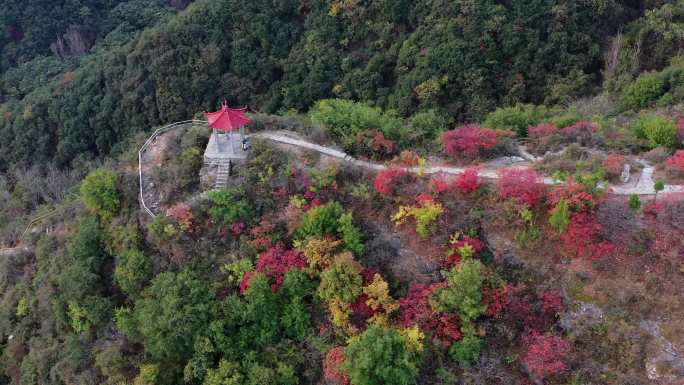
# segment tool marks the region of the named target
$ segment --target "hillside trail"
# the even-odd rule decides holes
[[[252,137],[268,139],[274,142],[290,145],[315,151],[328,156],[339,159],[356,166],[375,171],[379,171],[391,168],[383,164],[357,159],[342,151],[303,140],[294,138],[286,132],[278,131],[260,132],[250,135]],[[650,195],[655,194],[653,177],[655,168],[643,160],[638,160],[644,167],[637,180],[636,184],[618,186],[614,185],[607,186],[614,195]],[[478,175],[483,178],[490,179],[499,179],[498,171],[502,164],[515,168],[526,169],[531,169],[531,162],[539,159],[523,150],[520,157],[507,157],[511,162],[501,162],[501,158],[490,162],[478,168]],[[430,175],[435,174],[458,175],[464,173],[467,168],[438,164],[434,161],[430,161],[424,166],[405,167],[410,172],[422,175],[426,174]],[[684,193],[684,185],[665,185],[662,193]],[[551,178],[544,177],[541,182],[548,185],[556,185],[562,183]]]

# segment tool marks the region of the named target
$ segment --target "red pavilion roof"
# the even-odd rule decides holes
[[[219,111],[204,114],[208,122],[209,127],[222,131],[231,131],[239,129],[251,121],[245,114],[246,108],[236,109],[230,108],[224,103]]]

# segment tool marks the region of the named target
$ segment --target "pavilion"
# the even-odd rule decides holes
[[[218,111],[204,114],[207,120],[209,126],[213,131],[205,151],[204,160],[205,164],[229,164],[231,160],[246,160],[249,144],[245,136],[244,126],[251,121],[245,114],[246,108],[236,109],[231,108],[224,102]]]

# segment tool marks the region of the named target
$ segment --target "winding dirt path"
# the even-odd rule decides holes
[[[315,151],[328,156],[339,159],[357,166],[376,171],[387,169],[388,167],[382,164],[366,161],[356,159],[344,152],[306,141],[290,137],[282,134],[270,132],[259,132],[251,135],[251,137],[260,138],[264,138],[276,142],[290,145]],[[655,194],[653,175],[656,168],[644,163],[644,168],[640,174],[638,182],[633,186],[615,186],[611,185],[607,186],[611,192],[617,195],[650,195]],[[441,174],[458,175],[463,173],[467,169],[463,167],[443,166],[426,166],[424,167],[408,167],[407,170],[413,173],[420,174]],[[490,179],[498,179],[498,175],[497,170],[486,168],[481,168],[478,173],[479,177]],[[665,185],[664,190],[660,193],[680,193],[684,192],[684,185]],[[561,183],[551,178],[545,177],[542,182],[550,186]],[[528,165],[524,164],[513,167],[522,168],[528,168]],[[526,153],[528,160],[537,159]]]
[[[368,170],[379,171],[387,169],[386,165],[379,163],[357,159],[342,151],[329,147],[320,145],[284,134],[284,131],[264,131],[251,134],[251,138],[263,138],[274,142],[293,146],[314,151],[332,158],[340,160]],[[185,127],[196,124],[206,124],[206,122],[198,120],[178,122],[158,128],[150,137],[139,151],[139,170],[140,198],[143,209],[153,218],[157,209],[153,191],[148,191],[149,181],[150,161],[154,154],[147,154],[147,149],[158,137],[178,128]],[[621,186],[607,185],[611,192],[617,195],[655,195],[653,175],[655,168],[641,161],[645,165],[636,184]],[[408,167],[407,170],[416,174],[434,174],[461,175],[467,168],[444,165],[428,165],[424,167]],[[540,159],[520,148],[519,160],[509,167],[516,168],[529,168],[530,164]],[[498,160],[494,160],[490,165],[479,168],[478,175],[483,178],[490,179],[499,179],[498,171],[501,167],[492,167]],[[684,185],[665,185],[662,193],[684,193]],[[543,177],[542,182],[548,185],[556,185],[561,183],[551,178]]]

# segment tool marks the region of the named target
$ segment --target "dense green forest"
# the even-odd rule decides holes
[[[684,266],[684,199],[684,0],[4,0],[0,10],[0,385],[673,385],[684,379]],[[204,164],[202,155],[211,135],[205,124],[187,123],[156,137],[142,154],[137,151],[157,126],[199,117],[225,100],[232,106],[249,106],[251,148],[224,186],[218,183],[219,166]],[[344,161],[306,148],[258,137],[265,131],[345,151]],[[152,215],[141,209],[141,197],[150,206]],[[459,172],[426,171],[448,167]],[[363,162],[348,162],[347,153]]]
[[[0,148],[0,164],[3,169],[15,162],[53,162],[63,167],[76,158],[107,155],[132,134],[168,122],[191,118],[196,112],[213,108],[224,98],[234,105],[248,105],[253,111],[307,110],[316,100],[329,97],[358,99],[409,116],[421,110],[434,109],[456,121],[475,121],[498,106],[527,102],[558,104],[601,87],[604,51],[612,36],[654,3],[607,0],[585,1],[402,1],[388,0],[292,1],[197,1],[178,15],[159,1],[65,1],[59,3],[32,1],[27,8],[23,2],[11,0],[0,10],[2,58]],[[657,68],[656,58],[667,60],[667,51],[655,56],[643,49],[644,66]],[[650,47],[649,38],[659,41],[658,30],[634,32],[647,35],[643,47]],[[65,42],[64,54],[55,55],[50,49],[59,41]],[[629,77],[634,69],[622,69]]]

